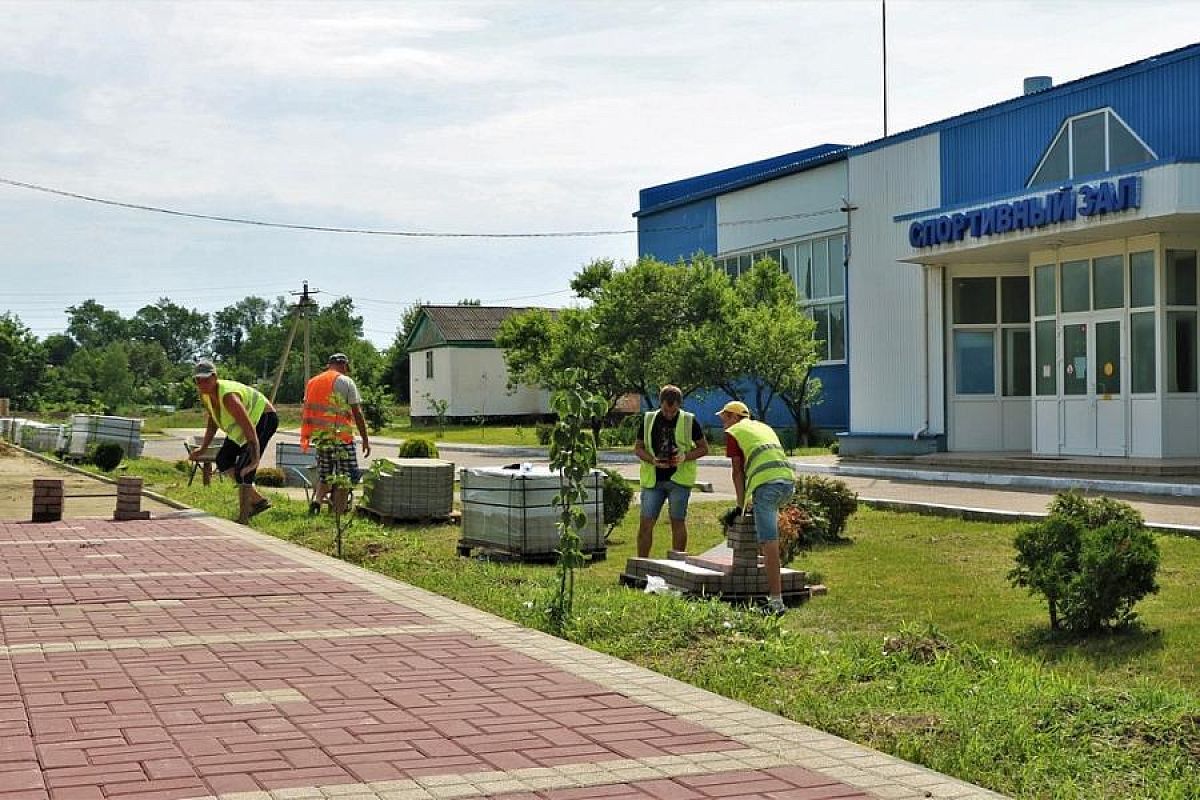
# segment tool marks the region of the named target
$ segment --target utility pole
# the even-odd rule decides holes
[[[304,280],[302,291],[289,293],[299,298],[291,310],[292,324],[286,339],[279,364],[276,371],[270,398],[271,403],[274,403],[298,328],[302,325],[304,330],[303,341],[304,378],[306,382],[311,375],[310,358],[310,311],[317,305],[312,296],[320,293],[320,289],[309,289],[308,280]]]

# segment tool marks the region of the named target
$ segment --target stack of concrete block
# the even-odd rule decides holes
[[[33,498],[32,521],[36,523],[61,521],[63,514],[64,486],[63,479],[53,478],[33,478]]]
[[[141,510],[141,497],[143,482],[141,477],[122,477],[118,479],[117,492],[117,501],[114,519],[120,521],[146,519],[150,518],[150,512]]]

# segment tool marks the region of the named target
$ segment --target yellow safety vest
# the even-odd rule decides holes
[[[209,415],[226,435],[228,439],[240,445],[247,444],[247,437],[235,420],[224,407],[224,397],[232,392],[240,398],[252,425],[257,425],[266,409],[268,402],[266,397],[256,389],[236,381],[228,380],[218,380],[218,396],[217,408],[214,409],[207,394],[201,392],[201,399]]]
[[[767,482],[779,480],[794,481],[795,476],[786,458],[786,453],[773,429],[762,422],[746,419],[727,428],[725,433],[733,436],[742,452],[745,459],[745,497],[747,501],[751,500],[755,489]]]
[[[686,454],[692,447],[691,433],[693,426],[694,415],[681,409],[676,418],[674,440],[681,453]],[[671,476],[670,481],[690,488],[695,484],[697,473],[697,461],[682,461]],[[652,488],[658,483],[655,464],[642,461],[640,469],[640,483],[643,488]],[[652,447],[651,432],[659,411],[645,413],[643,425],[643,439],[649,451]]]

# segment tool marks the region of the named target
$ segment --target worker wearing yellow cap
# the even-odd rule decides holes
[[[782,585],[778,535],[778,512],[791,498],[794,492],[794,474],[786,458],[786,454],[774,430],[766,424],[751,419],[748,407],[742,402],[734,400],[727,403],[718,413],[726,434],[726,454],[731,460],[733,480],[738,508],[752,507],[757,539],[764,558],[768,587],[768,612],[779,616],[787,611],[782,596]]]

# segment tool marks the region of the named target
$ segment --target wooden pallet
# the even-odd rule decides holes
[[[462,539],[456,544],[456,554],[462,557],[469,557],[472,551],[477,549],[490,555],[498,560],[502,560],[526,563],[544,563],[551,564],[557,562],[558,556],[556,552],[542,552],[534,554],[524,553],[513,553],[498,547],[497,543],[478,540]],[[590,551],[584,551],[584,556],[590,556],[591,562],[599,562],[607,560],[607,547]]]
[[[451,510],[448,515],[436,517],[429,516],[419,517],[400,517],[385,513],[366,506],[361,505],[355,507],[355,513],[371,518],[382,524],[388,525],[407,524],[443,524],[447,523],[456,525],[461,523],[461,512],[457,510]]]

